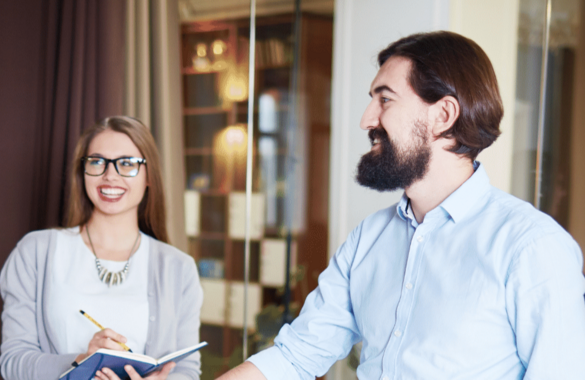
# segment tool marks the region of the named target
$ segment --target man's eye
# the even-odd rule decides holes
[[[382,103],[386,103],[390,101],[390,99],[388,98],[382,97],[381,99]]]

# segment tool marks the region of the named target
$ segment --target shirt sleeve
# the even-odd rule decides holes
[[[573,379],[582,378],[585,371],[585,280],[582,273],[583,257],[577,244],[564,231],[542,236],[528,243],[518,253],[510,268],[506,289],[506,301],[509,320],[516,335],[517,353],[526,370],[524,380],[551,379]]]
[[[361,230],[361,224],[350,235],[345,243],[339,248],[326,269],[319,277],[318,287],[307,297],[299,317],[295,319],[291,325],[284,325],[275,340],[275,346],[248,359],[270,380],[305,380],[324,375],[335,362],[347,356],[353,345],[359,341],[360,337],[354,316],[350,293],[350,272]]]
[[[6,380],[31,380],[56,379],[69,368],[77,355],[73,354],[61,355],[45,353],[41,351],[36,312],[41,308],[41,304],[37,299],[38,291],[37,256],[33,250],[37,248],[34,239],[25,237],[17,246],[10,255],[5,264],[0,275],[0,291],[4,303],[2,315],[2,340],[0,361],[2,377]]]

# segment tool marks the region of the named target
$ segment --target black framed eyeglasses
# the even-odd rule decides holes
[[[141,158],[133,157],[122,157],[114,159],[110,159],[99,157],[83,157],[82,160],[85,174],[92,176],[101,176],[106,172],[109,162],[113,164],[118,174],[124,177],[133,177],[138,176],[140,165],[146,165],[146,160]]]

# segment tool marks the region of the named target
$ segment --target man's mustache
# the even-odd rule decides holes
[[[389,137],[385,129],[381,127],[377,127],[377,128],[369,130],[368,135],[369,138],[372,145],[373,145],[376,139],[384,143],[389,142]]]

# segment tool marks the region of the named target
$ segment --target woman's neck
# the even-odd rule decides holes
[[[80,230],[84,241],[89,248],[101,259],[119,261],[126,261],[131,254],[130,250],[134,247],[139,232],[137,212],[132,212],[115,215],[109,215],[103,214],[98,211],[94,211],[88,223]]]

